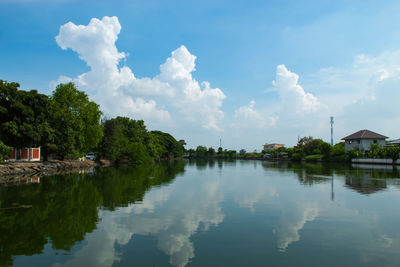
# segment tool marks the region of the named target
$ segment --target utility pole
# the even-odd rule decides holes
[[[220,146],[222,149],[222,139],[220,137]]]
[[[335,196],[334,189],[334,173],[332,170],[331,189],[331,201],[334,201]]]
[[[331,144],[333,147],[333,131],[334,117],[332,116],[330,117],[331,131]]]

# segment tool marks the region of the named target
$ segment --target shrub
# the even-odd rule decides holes
[[[4,162],[4,160],[8,159],[10,153],[12,149],[13,148],[11,148],[7,146],[1,141],[0,142],[0,162]]]
[[[308,161],[321,161],[324,157],[324,155],[320,154],[316,154],[314,155],[309,155],[305,157],[305,160]]]
[[[297,153],[293,153],[292,156],[292,160],[297,161],[299,161],[303,159],[305,155],[306,154],[295,152]]]
[[[397,161],[395,160],[399,159],[400,155],[400,147],[398,146],[393,146],[385,148],[386,154],[389,157],[394,161]]]

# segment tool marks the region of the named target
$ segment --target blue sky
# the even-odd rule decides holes
[[[178,138],[187,140],[189,146],[203,145],[216,147],[221,137],[226,148],[260,150],[262,144],[275,142],[294,145],[298,136],[310,135],[329,141],[329,116],[336,116],[335,141],[359,129],[369,129],[393,138],[400,138],[399,113],[395,106],[400,98],[398,82],[400,65],[400,29],[399,24],[400,3],[393,1],[290,1],[94,1],[0,0],[0,79],[19,82],[23,90],[36,89],[49,95],[57,82],[72,80],[93,99],[101,105],[107,117],[122,115],[144,120],[150,129],[158,129],[173,133]],[[96,30],[120,25],[120,31],[114,32],[117,41],[105,44],[97,42],[99,36],[88,35],[87,31],[78,33],[86,42],[71,42],[75,33],[71,27],[61,35],[61,26],[69,22],[87,27],[94,17],[100,22],[92,25]],[[114,57],[104,69],[96,72],[98,60],[107,49],[114,51]],[[96,83],[96,75],[105,70],[114,69],[102,83]],[[174,72],[184,71],[186,76],[177,81]],[[82,48],[89,44],[99,55]],[[128,79],[121,72],[125,66],[129,69]],[[105,22],[104,17],[115,17],[116,20]],[[209,82],[209,91],[200,83]],[[183,69],[171,64],[175,59]],[[160,72],[163,63],[166,71]],[[83,79],[78,77],[89,72]],[[60,35],[59,44],[55,38]]]

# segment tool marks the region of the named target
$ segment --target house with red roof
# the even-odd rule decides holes
[[[373,144],[378,144],[379,146],[383,146],[385,145],[385,141],[388,137],[385,136],[365,129],[366,130],[361,130],[343,138],[341,139],[345,141],[345,149],[346,153],[349,149],[355,148],[364,149],[362,150],[368,151],[372,143]]]

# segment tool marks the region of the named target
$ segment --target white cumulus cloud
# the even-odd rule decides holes
[[[289,70],[283,64],[276,67],[276,79],[272,81],[273,89],[269,91],[269,95],[274,101],[267,98],[258,100],[264,104],[256,107],[256,103],[253,99],[248,106],[242,106],[235,110],[233,127],[236,129],[237,136],[243,136],[247,135],[250,129],[258,128],[258,131],[252,131],[252,140],[258,143],[259,148],[263,142],[271,143],[275,142],[284,143],[290,140],[293,144],[299,135],[317,135],[323,132],[324,124],[324,120],[330,116],[326,107],[316,96],[311,93],[306,91],[299,83],[299,75]],[[245,142],[251,142],[247,138]]]
[[[276,78],[273,84],[275,88],[281,99],[282,103],[281,103],[287,112],[291,111],[297,114],[312,112],[316,112],[322,106],[316,97],[310,93],[305,92],[302,86],[298,83],[299,77],[297,74],[290,71],[283,64],[277,66]]]
[[[172,52],[170,57],[160,67],[160,73],[154,77],[137,78],[128,66],[120,66],[121,62],[126,62],[126,53],[118,51],[116,44],[121,27],[117,17],[105,17],[100,20],[96,18],[91,19],[88,25],[79,25],[69,22],[61,26],[56,42],[63,49],[70,49],[77,53],[80,59],[86,62],[90,69],[88,72],[81,74],[74,78],[60,76],[59,82],[70,80],[76,83],[79,88],[85,90],[102,108],[106,115],[118,115],[127,116],[137,119],[143,119],[151,125],[162,124],[172,126],[172,121],[182,123],[190,123],[203,126],[203,128],[214,130],[221,130],[219,123],[225,117],[221,109],[225,94],[218,88],[211,88],[208,82],[200,83],[191,76],[195,69],[196,56],[192,55],[185,46],[181,46]]]
[[[254,107],[256,102],[252,99],[249,105],[250,106],[243,106],[236,110],[235,113],[235,119],[240,122],[240,123],[233,125],[236,127],[241,127],[239,128],[251,126],[252,127],[258,127],[263,128],[275,125],[275,124],[278,119],[278,117],[274,116],[270,116],[266,117],[262,116]]]

